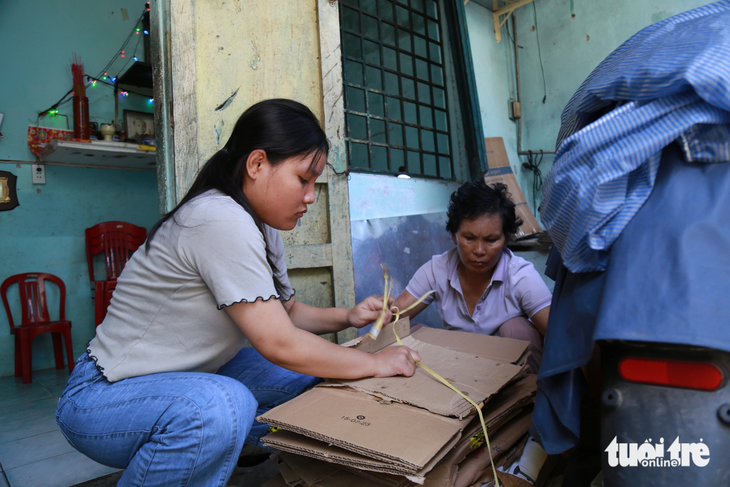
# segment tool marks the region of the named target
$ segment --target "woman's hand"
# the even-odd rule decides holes
[[[389,377],[397,375],[401,375],[409,377],[415,373],[416,366],[415,363],[421,360],[418,352],[405,346],[391,346],[386,348],[374,355],[376,359],[376,368],[374,377]]]
[[[348,311],[347,316],[347,321],[350,326],[360,328],[374,322],[381,315],[383,304],[383,296],[370,296]],[[389,309],[392,305],[394,301],[393,296],[389,297],[388,308],[386,311],[384,323],[389,323],[392,318],[392,315]]]

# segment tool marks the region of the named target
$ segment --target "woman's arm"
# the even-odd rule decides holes
[[[539,311],[534,315],[530,319],[530,320],[544,337],[546,333],[550,310],[550,306],[547,306]]]
[[[411,376],[415,371],[415,361],[421,360],[419,354],[404,346],[388,347],[375,355],[356,350],[339,346],[302,329],[295,327],[285,309],[278,300],[271,299],[267,301],[258,301],[251,303],[240,302],[225,308],[227,312],[257,350],[266,358],[275,364],[299,373],[326,378],[352,379],[366,377],[387,377],[395,375]]]
[[[292,322],[297,328],[317,334],[321,334],[337,332],[352,326],[359,328],[375,321],[382,311],[382,296],[370,296],[351,309],[335,308],[319,308],[299,302],[293,297],[283,304]],[[391,318],[391,311],[386,311],[385,321],[389,322]],[[392,298],[388,301],[392,303]]]
[[[394,306],[398,307],[399,311],[407,308],[417,301],[417,298],[412,295],[405,289],[396,299],[394,303]],[[401,317],[408,316],[411,320],[429,305],[422,302],[416,306],[412,309],[405,313],[401,313]]]

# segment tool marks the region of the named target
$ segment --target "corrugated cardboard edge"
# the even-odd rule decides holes
[[[413,349],[420,351],[425,364],[444,377],[449,378],[449,371],[445,370],[444,363],[462,363],[461,374],[451,375],[449,382],[476,403],[485,402],[521,374],[520,367],[507,362],[484,357],[478,346],[469,351],[462,351],[462,348],[470,349],[467,342],[474,341],[492,344],[485,336],[436,329],[437,333],[417,335],[424,329],[421,329],[411,336],[403,339],[403,343]],[[419,368],[406,385],[401,377],[382,378],[378,379],[370,378],[353,380],[329,381],[316,387],[349,387],[370,395],[395,402],[412,405],[443,416],[452,416],[461,419],[474,413],[474,406],[458,394],[449,389],[425,371]],[[434,340],[454,334],[458,333],[461,340],[452,340],[452,348],[422,341],[417,336],[428,336]],[[526,346],[526,342],[516,340],[505,342],[506,349],[513,345],[513,355],[517,354],[522,346]],[[470,385],[472,380],[478,383],[474,386]],[[480,370],[490,371],[481,375]],[[430,350],[432,360],[428,360]],[[497,340],[506,340],[498,337]]]
[[[468,332],[438,329],[425,326],[413,332],[412,337],[420,341],[467,353],[472,353],[478,356],[501,362],[516,364],[528,348],[529,342],[524,340],[476,334]]]
[[[461,432],[457,433],[450,441],[443,445],[439,451],[421,468],[413,468],[408,462],[394,463],[390,461],[381,461],[359,452],[353,452],[334,444],[322,441],[303,435],[288,431],[278,431],[262,438],[262,442],[267,446],[329,462],[372,471],[404,476],[413,482],[422,484],[426,474],[438,464],[454,447],[461,440]]]
[[[384,455],[380,452],[368,449],[362,448],[352,443],[339,440],[288,424],[277,421],[271,424],[284,430],[305,437],[354,453],[388,464],[401,466],[404,468],[409,468],[414,472],[423,467],[389,455]],[[267,442],[273,442],[275,438],[268,438]],[[276,434],[272,434],[266,437],[271,436]]]
[[[294,446],[285,440],[277,439],[275,435],[270,435],[273,437],[263,441],[265,445],[290,453],[301,455],[335,464],[347,466],[358,469],[365,469],[370,471],[402,476],[406,477],[419,484],[423,482],[423,478],[417,471],[392,465],[378,463],[365,458],[361,461],[355,461],[345,457],[342,457],[332,452],[333,448],[329,447],[330,452],[325,453],[319,448],[310,448],[299,446]],[[323,444],[323,448],[328,446]]]
[[[513,463],[515,459],[522,455],[529,435],[526,434],[506,453],[500,456],[496,464],[495,464],[498,469],[501,467],[506,468]],[[486,469],[470,487],[480,487],[483,485],[494,481],[493,473],[491,468]],[[506,487],[510,486],[509,482],[511,475],[498,470],[498,474],[500,478],[500,483]],[[504,475],[509,475],[509,477],[505,477]]]
[[[411,486],[414,484],[404,477],[388,474],[372,472],[347,466],[342,466],[342,468],[347,470],[358,476],[365,478],[385,487],[406,487]]]
[[[490,440],[490,444],[492,453],[492,458],[500,456],[511,449],[528,431],[530,423],[532,419],[532,408],[524,410],[515,418],[503,425]],[[482,449],[471,453],[460,463],[456,481],[453,487],[469,487],[480,476],[482,472],[490,468],[490,456],[483,447]]]
[[[536,375],[528,375],[513,383],[484,407],[484,417],[489,427],[490,439],[502,426],[507,423],[527,405],[532,404],[536,390]],[[424,487],[451,487],[456,477],[457,466],[472,449],[471,444],[471,437],[481,431],[481,425],[474,419],[465,426],[461,435],[455,439],[453,447],[446,446],[442,451],[444,455],[440,460],[437,454],[432,460],[434,467],[425,474]],[[399,469],[395,471],[388,465],[384,468],[375,467],[370,470],[363,470],[363,462],[354,461],[344,465],[329,454],[329,460],[323,457],[328,453],[314,450],[312,454],[308,454],[300,449],[290,449],[292,457],[311,458],[313,462],[324,463],[331,468],[346,468],[370,480],[387,487],[401,487],[406,481],[404,475],[408,475],[409,469]],[[337,451],[338,447],[321,444],[327,450]],[[342,451],[351,458],[358,453]],[[290,445],[279,444],[270,446],[286,448]],[[499,460],[508,459],[511,449],[507,455],[503,455]],[[367,458],[361,459],[366,462],[377,463]],[[309,438],[304,440],[319,443]],[[403,479],[399,483],[396,479]]]
[[[376,472],[380,472],[398,475],[415,475],[415,471],[379,463],[364,461],[353,461],[335,454],[321,454],[319,450],[293,446],[282,440],[273,437],[266,440],[262,440],[264,445],[270,447],[294,454],[301,455],[331,463],[350,466],[354,468],[367,469]]]
[[[504,391],[502,395],[498,395],[483,408],[484,419],[489,429],[490,438],[493,438],[500,428],[522,412],[526,406],[530,406],[534,403],[536,391],[536,375],[529,375],[516,382]],[[426,475],[425,487],[452,487],[457,474],[458,464],[471,452],[482,446],[484,441],[480,434],[482,430],[480,423],[476,417],[464,430],[460,441],[438,465]]]
[[[381,452],[372,450],[373,445],[369,444],[367,448],[359,447],[350,443],[348,437],[342,437],[342,440],[335,440],[333,438],[286,423],[276,420],[272,420],[264,416],[258,418],[259,420],[308,437],[313,438],[321,442],[334,445],[363,456],[374,459],[376,463],[380,461],[387,464],[389,469],[393,469],[392,465],[396,464],[400,464],[400,469],[395,472],[389,472],[398,475],[405,475],[405,471],[412,472],[417,472],[421,465],[416,464],[409,462],[405,462],[400,458],[391,456],[394,452],[385,456]],[[438,450],[435,448],[428,452],[423,457],[418,459],[419,463],[424,462],[423,468],[433,461],[438,460],[438,453],[443,451],[445,456],[447,453],[442,447]],[[445,443],[457,442],[462,433],[461,432],[466,424],[460,427],[458,435],[455,433],[452,437],[450,432],[444,432],[444,439],[449,437],[452,439]],[[467,344],[479,336],[468,334]],[[362,468],[358,461],[351,465],[355,468]],[[457,332],[447,332],[443,330],[434,330],[435,332],[446,333],[459,333]],[[430,415],[434,413],[428,413],[418,408],[413,408],[415,410],[419,410],[424,414]],[[287,421],[287,416],[281,416],[282,420]],[[291,413],[296,414],[296,406]],[[297,453],[302,454],[298,450],[291,453]],[[431,455],[434,450],[437,454]],[[445,420],[450,418],[440,417]],[[384,328],[384,333],[388,328]],[[413,406],[404,406],[410,408]],[[431,454],[430,460],[427,460]]]
[[[389,444],[388,451],[379,451],[375,445],[382,442],[379,435],[384,433],[376,428],[368,437],[357,444],[341,427],[329,428],[329,432],[322,432],[310,420],[297,421],[303,417],[302,411],[308,411],[315,405],[319,408],[323,400],[331,405],[336,403],[338,408],[346,407],[350,410],[354,407],[366,408],[377,416],[386,413],[382,409],[383,405],[378,403],[373,396],[356,391],[339,388],[314,388],[298,397],[271,410],[258,417],[258,421],[318,440],[363,455],[391,463],[410,465],[413,470],[423,468],[440,449],[442,444],[448,442],[467,425],[471,418],[460,420],[435,414],[412,406],[395,403],[385,406],[391,409],[390,416],[398,421],[429,426],[430,430],[419,430],[416,434],[425,440],[431,431],[438,431],[439,442],[428,449],[420,448],[416,451],[410,451],[411,459],[400,458],[403,452]]]

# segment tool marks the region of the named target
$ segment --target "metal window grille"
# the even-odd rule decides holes
[[[404,167],[410,175],[452,179],[454,174],[447,101],[440,8],[435,0],[340,0],[341,37],[348,153],[350,167],[365,171],[395,173]]]

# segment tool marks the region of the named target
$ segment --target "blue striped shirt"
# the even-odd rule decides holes
[[[591,73],[568,103],[562,115],[555,160],[545,182],[541,212],[541,219],[561,254],[565,266],[573,273],[605,270],[611,246],[647,199],[653,188],[662,150],[674,141],[678,141],[688,163],[712,163],[730,161],[730,0],[724,0],[673,17],[643,29],[612,53]]]

